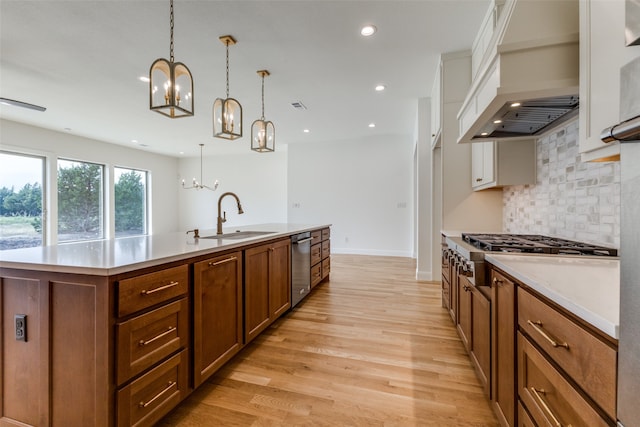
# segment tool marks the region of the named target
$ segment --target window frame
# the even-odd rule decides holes
[[[143,169],[125,166],[114,165],[112,169],[113,171],[113,178],[112,182],[113,194],[112,201],[113,209],[109,212],[113,211],[113,239],[138,236],[145,236],[149,235],[150,225],[150,194],[149,190],[150,180],[150,171]],[[116,204],[115,187],[116,183],[117,169],[138,172],[144,174],[143,187],[144,185],[144,196],[143,201],[144,205],[143,214],[143,231],[141,234],[137,234],[122,236],[117,236],[116,233],[115,215],[117,208]]]
[[[49,244],[50,237],[50,233],[48,209],[48,193],[49,183],[47,171],[50,158],[46,155],[41,153],[22,151],[24,150],[4,149],[0,148],[0,153],[6,155],[11,156],[26,157],[40,160],[40,165],[41,201],[41,210],[40,214],[41,222],[41,233],[40,231],[41,244],[37,246],[26,246],[24,247],[41,247]]]
[[[60,240],[59,225],[60,227],[60,217],[59,213],[60,207],[60,189],[57,185],[56,192],[56,204],[58,212],[56,224],[55,228],[56,232],[56,241],[60,244],[106,240],[110,234],[107,226],[110,214],[107,210],[109,202],[106,189],[108,185],[107,165],[103,163],[74,159],[73,158],[58,156],[56,159],[56,176],[58,181],[59,177],[60,162],[69,162],[86,164],[99,166],[101,170],[101,179],[99,203],[100,227],[101,232],[99,237],[86,239]]]

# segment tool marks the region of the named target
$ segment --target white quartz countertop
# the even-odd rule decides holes
[[[529,255],[486,254],[485,259],[510,275],[615,339],[619,339],[620,271],[620,263],[618,259]]]
[[[216,230],[200,230],[200,239],[194,239],[193,233],[179,232],[145,236],[140,236],[88,242],[82,242],[0,251],[0,268],[11,268],[97,275],[103,276],[121,273],[181,260],[231,249],[330,226],[326,224],[311,225],[307,224],[265,224],[224,228],[223,233],[231,233],[237,231],[261,231],[270,232],[269,234],[239,239],[208,239],[203,237],[216,235]]]

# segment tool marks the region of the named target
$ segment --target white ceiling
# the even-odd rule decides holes
[[[470,48],[490,0],[339,0],[256,1],[174,0],[175,29],[175,60],[187,64],[194,78],[195,116],[173,120],[149,110],[148,84],[137,79],[147,74],[154,59],[169,57],[169,0],[38,1],[0,0],[0,96],[47,107],[46,113],[0,105],[0,117],[15,121],[177,157],[198,155],[200,142],[205,144],[205,154],[249,152],[251,123],[260,116],[260,79],[255,71],[268,68],[272,75],[265,79],[265,117],[276,125],[276,150],[284,144],[364,139],[373,136],[413,134],[418,97],[429,97],[439,54]],[[244,118],[244,137],[230,142],[212,137],[211,107],[216,97],[225,98],[225,48],[217,37],[228,34],[234,36],[238,43],[230,48],[230,95],[242,102]],[[363,24],[374,24],[379,32],[366,39],[358,33]],[[300,112],[290,104],[300,100],[308,109]],[[378,83],[388,86],[383,93],[373,91]]]

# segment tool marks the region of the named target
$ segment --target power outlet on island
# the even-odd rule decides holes
[[[27,316],[24,314],[17,314],[14,316],[15,330],[15,340],[20,341],[27,342],[27,333],[26,335],[27,329],[26,322]]]

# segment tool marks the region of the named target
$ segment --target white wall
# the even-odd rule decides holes
[[[288,220],[292,223],[332,223],[331,252],[411,257],[413,250],[413,188],[414,146],[411,135],[373,138],[360,141],[327,142],[314,144],[302,143],[290,144],[288,148]]]
[[[248,150],[247,154],[235,155],[208,155],[206,143],[203,152],[203,180],[205,185],[213,186],[216,179],[220,182],[218,189],[214,192],[207,190],[183,190],[179,183],[184,177],[186,186],[190,186],[194,177],[200,182],[200,157],[181,159],[179,163],[178,176],[175,181],[175,187],[178,192],[179,212],[179,228],[185,230],[197,228],[204,230],[216,228],[217,208],[218,199],[224,193],[229,191],[238,195],[245,214],[238,215],[235,199],[230,196],[223,198],[222,210],[227,212],[227,222],[223,224],[223,228],[231,228],[235,226],[268,223],[287,223],[287,153],[282,147],[271,153],[257,153]]]
[[[6,120],[0,120],[0,149],[44,156],[54,162],[59,157],[108,165],[107,170],[115,166],[139,169],[148,171],[150,176],[152,220],[150,232],[154,234],[176,231],[178,224],[178,194],[176,180],[178,164],[178,158],[161,155],[73,135],[69,133],[54,131]],[[57,223],[57,205],[48,205],[52,222]],[[55,185],[56,168],[47,172],[50,183],[57,192]],[[49,198],[49,202],[55,202],[55,198]]]

